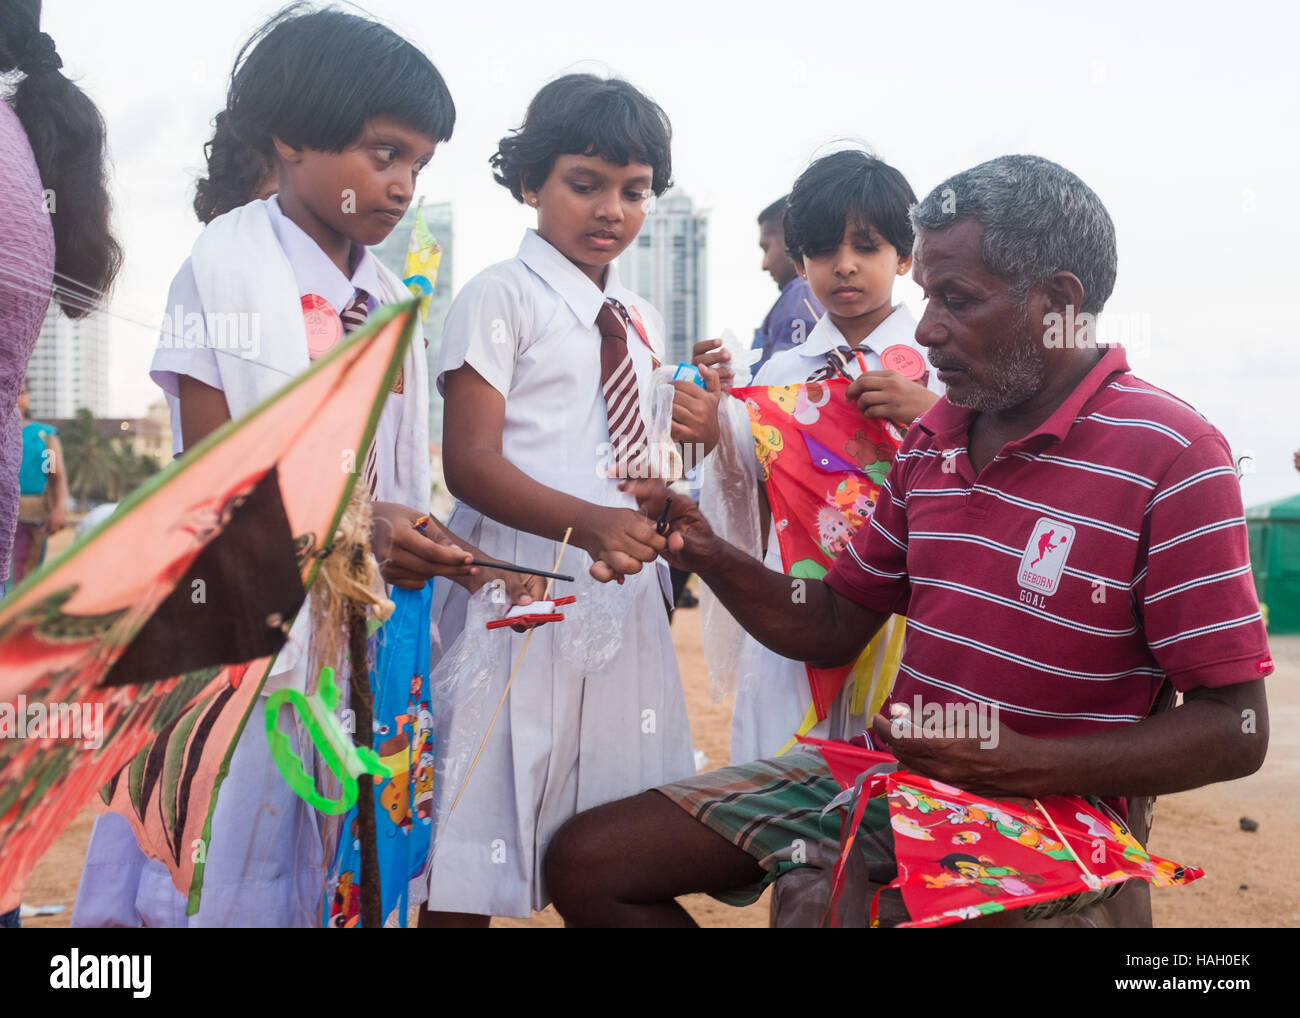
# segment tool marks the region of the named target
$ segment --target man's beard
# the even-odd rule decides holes
[[[949,393],[950,402],[981,412],[992,412],[1005,410],[1023,403],[1043,387],[1046,371],[1046,354],[1042,336],[1033,333],[1030,327],[1027,304],[1021,307],[1019,317],[1009,338],[1000,341],[991,351],[988,382],[976,385],[972,379],[958,399]]]

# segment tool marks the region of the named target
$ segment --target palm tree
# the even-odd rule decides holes
[[[69,490],[83,509],[92,499],[105,500],[115,469],[113,450],[110,443],[99,435],[91,412],[86,408],[80,408],[74,421],[67,426],[62,437],[65,458],[69,474]]]
[[[118,501],[145,480],[162,469],[155,458],[136,453],[123,435],[108,436],[101,435],[89,410],[81,407],[75,419],[65,427],[62,435],[65,461],[69,472],[69,490],[84,509],[91,501]]]

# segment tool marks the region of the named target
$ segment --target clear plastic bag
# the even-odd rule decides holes
[[[509,608],[496,594],[498,589],[486,584],[468,599],[464,627],[433,670],[430,677],[435,738],[434,769],[435,806],[434,837],[431,854],[436,856],[437,836],[449,813],[456,792],[463,784],[488,726],[500,695],[493,680],[509,667],[512,642],[507,635],[511,630],[487,630],[486,623],[504,615]],[[445,752],[444,747],[457,746],[455,753]],[[466,732],[477,734],[472,740],[463,737]],[[452,740],[453,730],[460,737]]]
[[[559,570],[575,576],[574,583],[564,583],[564,594],[573,594],[577,601],[559,608],[565,620],[537,627],[534,638],[512,639],[510,628],[488,630],[485,623],[503,617],[512,607],[496,594],[498,589],[487,584],[467,600],[464,627],[430,674],[436,746],[444,748],[435,752],[434,781],[436,803],[432,859],[436,859],[438,831],[442,828],[485,740],[506,737],[496,728],[488,732],[509,677],[523,655],[528,668],[527,658],[550,656],[576,675],[591,675],[607,667],[622,647],[621,635],[627,614],[634,609],[634,584],[600,584],[587,572],[591,560],[578,549],[568,548]],[[533,645],[544,636],[553,642],[551,649]]]
[[[651,412],[648,424],[650,452],[650,468],[647,476],[663,479],[666,483],[671,484],[683,478],[684,468],[681,454],[671,435],[673,402],[675,397],[674,378],[678,365],[668,365],[657,369],[652,376],[650,390]]]
[[[750,384],[753,376],[753,365],[761,355],[761,349],[754,349],[748,346],[728,328],[720,336],[722,348],[730,354],[729,366],[733,374],[732,387],[742,387]]]
[[[584,569],[574,573],[577,582],[564,585],[577,596],[576,602],[564,608],[565,618],[554,634],[557,654],[564,660],[570,662],[583,674],[590,675],[603,669],[614,659],[621,647],[621,636],[628,614],[634,610],[634,582],[600,584]],[[650,562],[642,568],[651,571],[656,567]]]
[[[762,558],[757,494],[758,468],[748,410],[740,399],[728,397],[719,404],[719,444],[704,460],[701,466],[701,511],[716,534],[748,554]],[[757,679],[757,644],[746,637],[745,632],[706,585],[701,586],[701,622],[705,657],[709,672],[711,697],[716,703],[738,688]]]

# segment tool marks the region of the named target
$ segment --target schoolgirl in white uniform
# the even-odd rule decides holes
[[[339,11],[324,11],[273,18],[240,53],[225,114],[227,126],[275,168],[280,194],[235,208],[209,223],[171,285],[164,328],[150,372],[170,403],[176,455],[225,421],[246,412],[278,390],[329,348],[308,341],[304,307],[339,317],[335,339],[381,304],[409,298],[409,290],[366,249],[390,233],[397,220],[386,210],[409,205],[416,175],[453,128],[455,108],[439,73],[422,53],[379,24]],[[144,856],[127,821],[112,812],[101,817],[92,836],[73,919],[73,926],[312,926],[319,925],[325,863],[318,817],[286,784],[270,758],[264,726],[251,720],[245,727],[216,800],[200,910],[191,917],[164,864]],[[377,504],[390,505],[393,522],[428,511],[429,491],[426,354],[417,342],[403,360],[401,390],[390,394],[382,409],[369,478]],[[433,575],[467,576],[470,553],[436,544],[411,533],[393,539],[386,579],[417,586]],[[271,670],[262,695],[289,685],[302,691],[307,685],[308,611],[304,606]],[[421,576],[403,571],[408,548],[426,556]],[[210,311],[232,328],[220,338],[204,328]],[[338,180],[353,187],[353,211],[340,210]],[[300,106],[304,94],[316,97],[312,109]]]
[[[459,788],[435,781],[438,812],[423,925],[484,926],[491,915],[525,916],[549,903],[541,859],[558,826],[577,812],[694,771],[689,729],[656,561],[663,540],[609,474],[611,438],[634,411],[646,417],[651,372],[662,355],[663,325],[651,305],[619,283],[613,260],[637,236],[649,193],[666,190],[669,178],[669,127],[661,110],[625,82],[571,74],[547,85],[531,103],[524,126],[500,145],[497,180],[538,211],[538,229],[527,231],[515,258],[491,267],[466,284],[447,315],[437,381],[445,396],[444,465],[449,487],[458,500],[448,526],[493,556],[551,569],[566,528],[574,528],[558,572],[607,580],[622,576],[621,584],[578,582],[579,602],[565,609],[567,619],[535,630],[504,708],[455,812],[446,810]],[[456,722],[472,705],[456,699],[433,706],[440,723],[435,774],[450,760],[472,755],[483,727]],[[445,647],[465,626],[465,592],[448,588],[433,606]],[[624,364],[615,378],[601,367],[607,343],[622,357],[623,339],[637,388],[632,394]],[[491,709],[508,681],[507,663],[489,676],[484,698]],[[501,631],[498,638],[510,641],[508,664],[515,663],[526,638]],[[600,666],[574,648],[617,647]]]

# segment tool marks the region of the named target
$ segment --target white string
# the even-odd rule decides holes
[[[56,285],[52,288],[36,285],[41,281],[24,277],[7,269],[0,264],[0,281],[16,284],[13,288],[20,292],[39,297],[48,295],[52,302],[86,312],[97,312],[107,317],[157,333],[161,331],[161,322],[150,323],[112,311],[81,293],[69,291]]]

